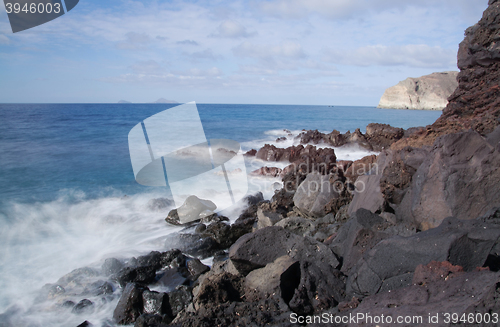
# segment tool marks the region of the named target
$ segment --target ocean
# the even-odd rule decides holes
[[[0,314],[5,311],[22,313],[19,326],[76,326],[85,319],[55,305],[41,305],[36,302],[37,293],[44,284],[56,282],[60,277],[76,268],[87,266],[99,268],[104,259],[111,257],[124,258],[140,255],[153,250],[164,250],[162,237],[180,229],[166,225],[164,219],[172,207],[156,208],[150,205],[151,199],[168,198],[172,195],[166,187],[146,187],[135,182],[128,146],[128,133],[138,123],[155,114],[175,106],[171,104],[0,104]],[[393,110],[370,107],[336,106],[204,104],[196,104],[207,139],[230,139],[240,142],[243,151],[258,149],[267,143],[283,147],[298,143],[290,136],[284,143],[275,143],[276,138],[289,135],[285,129],[296,135],[303,129],[316,129],[322,132],[330,132],[335,129],[343,133],[358,128],[363,132],[369,123],[384,123],[403,128],[432,124],[440,115],[440,111]],[[352,148],[335,149],[338,159],[356,160],[368,154],[367,150]],[[93,322],[104,321],[110,317],[117,300],[99,306],[93,314]],[[269,198],[273,193],[272,180],[258,179],[253,182],[249,194],[259,188]],[[254,159],[246,159],[247,172],[265,165],[284,167],[284,163],[264,163]],[[243,207],[240,203],[222,212],[232,220],[236,219]]]

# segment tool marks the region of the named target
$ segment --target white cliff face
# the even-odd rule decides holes
[[[458,72],[451,71],[447,72],[434,73],[417,78],[408,78],[394,86],[386,89],[378,104],[378,108],[398,109],[441,110],[447,106],[448,98],[455,90],[458,86],[457,78]]]

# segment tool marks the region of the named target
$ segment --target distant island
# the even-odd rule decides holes
[[[434,73],[416,78],[408,78],[389,88],[385,91],[378,104],[378,108],[395,109],[409,109],[432,110],[441,110],[445,108],[448,102],[448,98],[455,90],[458,86],[457,78],[458,72],[452,71],[442,72]]]
[[[156,101],[152,103],[159,104],[175,104],[179,102],[172,100],[168,100],[164,98],[161,98]]]
[[[118,101],[118,104],[131,104],[131,102],[125,100],[122,100]]]

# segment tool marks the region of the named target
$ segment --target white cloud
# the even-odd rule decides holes
[[[256,32],[251,33],[247,32],[245,27],[239,23],[233,20],[226,20],[218,26],[217,31],[211,34],[211,37],[234,38],[245,38],[250,37],[256,35]]]
[[[403,65],[413,67],[446,68],[456,65],[456,49],[444,49],[438,46],[432,47],[424,44],[414,45],[413,44],[400,46],[387,46],[379,45],[362,47],[352,50],[347,50],[327,49],[326,52],[325,60],[337,64],[341,64],[359,66],[370,66],[374,65],[387,66],[392,66]]]
[[[432,7],[442,5],[446,7],[453,6],[464,15],[467,16],[473,11],[478,11],[480,12],[486,8],[488,0],[441,0],[438,2],[434,0],[416,0],[412,1],[396,0],[297,0],[272,0],[261,3],[254,2],[255,6],[260,9],[261,13],[272,16],[293,19],[302,18],[308,15],[315,14],[331,19],[341,19],[358,18],[363,14],[370,12],[379,12],[394,9],[403,10],[409,7]]]
[[[234,48],[233,49],[233,55],[240,57],[248,57],[252,58],[261,59],[277,57],[289,58],[294,59],[301,59],[306,57],[301,45],[297,43],[288,41],[289,42],[284,42],[278,45],[272,45],[256,44],[248,42],[245,42]]]

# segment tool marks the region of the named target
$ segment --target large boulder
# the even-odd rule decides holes
[[[189,223],[200,219],[208,215],[212,214],[217,207],[213,202],[209,200],[205,200],[201,199],[193,195],[188,197],[185,201],[179,208],[171,210],[168,215],[166,219],[167,222],[176,225],[180,225]]]
[[[398,317],[407,318],[405,326],[416,326],[421,325],[434,326],[456,326],[451,315],[456,312],[458,324],[465,316],[466,326],[492,326],[497,324],[492,322],[493,314],[500,310],[500,301],[498,301],[498,284],[500,280],[500,274],[488,271],[475,271],[470,273],[457,272],[449,274],[444,278],[440,278],[421,285],[417,284],[391,291],[382,293],[367,297],[355,309],[339,314],[347,319],[352,315],[361,319],[341,326],[357,326],[366,321],[367,316],[376,317],[384,317],[386,325],[395,324]],[[485,323],[485,319],[490,322],[489,324]],[[389,318],[392,323],[387,323]]]
[[[369,143],[374,151],[380,151],[386,148],[389,148],[392,144],[400,139],[404,136],[404,130],[401,128],[393,127],[387,124],[370,123],[366,128],[366,137]]]
[[[416,267],[421,264],[425,265],[432,261],[448,261],[454,265],[461,265],[466,271],[470,271],[477,267],[482,267],[500,237],[500,225],[485,223],[479,220],[465,221],[450,217],[444,220],[439,227],[407,237],[395,236],[381,241],[370,250],[366,252],[363,256],[351,270],[347,284],[347,292],[351,295],[362,297],[375,294],[383,290],[390,290],[409,285]]]
[[[361,258],[365,252],[369,250],[380,241],[391,235],[382,231],[387,228],[388,224],[385,219],[365,209],[359,209],[338,231],[336,236],[329,246],[335,254],[343,259],[341,271],[348,274],[350,270]]]
[[[116,308],[114,309],[113,317],[116,323],[120,325],[126,325],[134,322],[143,312],[143,300],[142,296],[143,292],[147,290],[147,288],[138,284],[134,283],[128,283],[124,289]]]
[[[282,263],[275,262],[279,257],[287,256],[300,263],[300,281],[293,293],[289,301],[289,306],[293,311],[307,314],[328,308],[335,305],[344,300],[344,277],[337,269],[339,262],[333,252],[325,245],[309,238],[299,236],[289,232],[280,227],[272,226],[242,237],[230,248],[229,258],[241,275],[245,276],[257,269],[263,268],[274,262],[276,264],[270,266],[256,274],[260,276],[265,272],[274,271],[268,278],[277,278],[274,274],[282,274],[284,268]],[[269,285],[262,288],[266,291],[273,287]],[[298,270],[294,269],[296,275]]]
[[[431,152],[415,172],[410,189],[405,194],[397,215],[408,221],[413,220],[424,230],[438,226],[445,217],[454,216],[460,219],[472,219],[484,214],[500,202],[500,153],[480,135],[473,131],[446,135],[437,139]]]
[[[324,175],[317,173],[309,173],[304,181],[299,186],[293,197],[294,204],[300,212],[309,217],[322,217],[326,215],[325,207],[333,198],[338,198],[341,191],[341,189],[336,187],[336,185],[330,182],[330,176]]]

